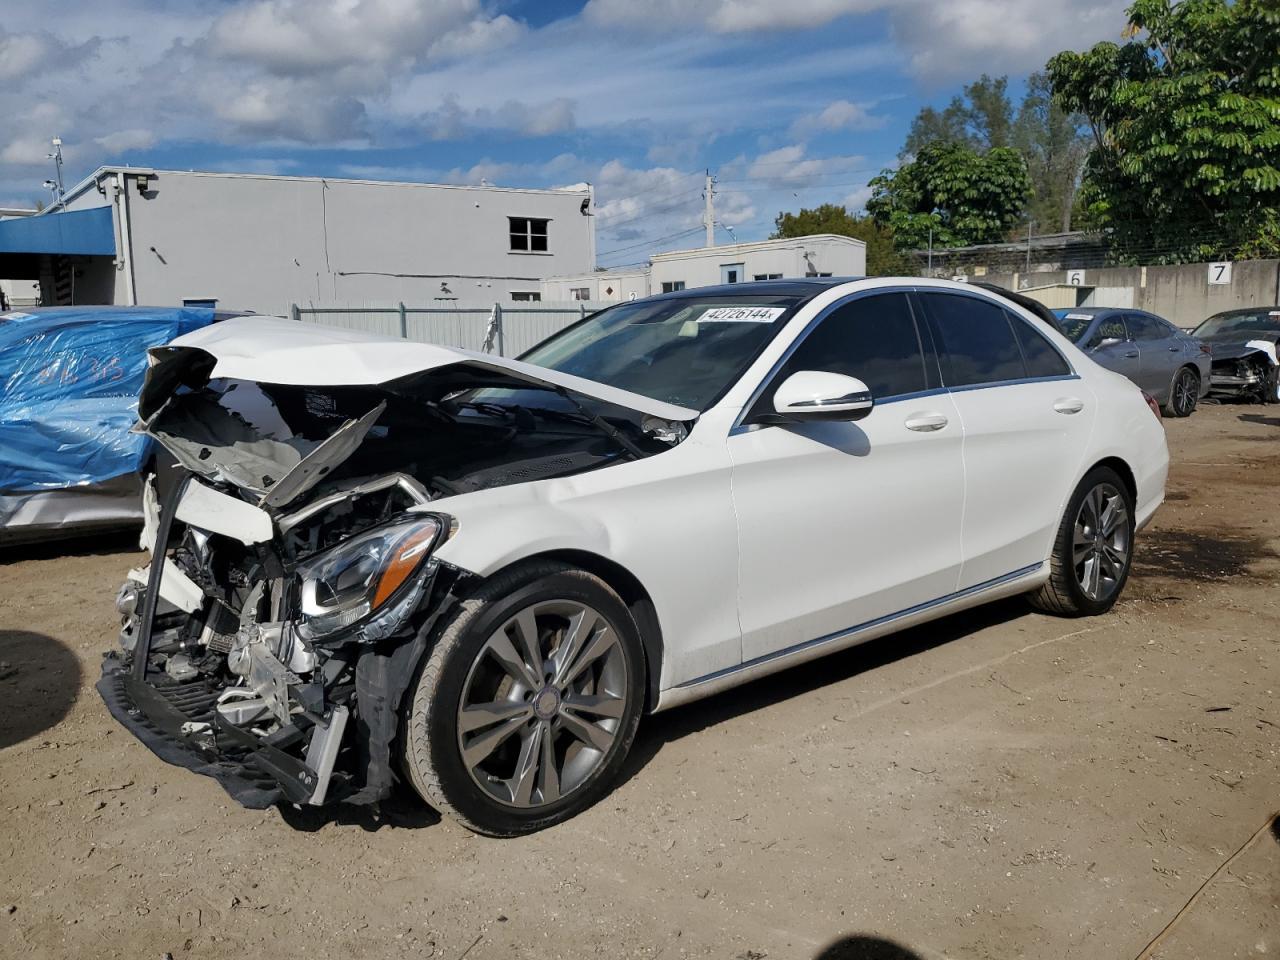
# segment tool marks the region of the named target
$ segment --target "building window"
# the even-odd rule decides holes
[[[721,264],[721,282],[724,284],[735,284],[743,281],[745,275],[744,264],[741,263]]]
[[[591,299],[589,286],[570,289],[571,299],[575,301],[587,301]]]
[[[685,290],[685,281],[664,281],[661,286],[663,293],[668,293]]]
[[[510,250],[514,252],[548,252],[548,219],[509,217]]]
[[[818,272],[811,269],[806,272],[805,276],[809,278],[828,278],[832,276],[832,272]]]
[[[541,302],[541,292],[532,292],[528,291],[522,292],[511,292],[511,299],[515,302]]]
[[[753,274],[753,280],[759,281],[783,279],[783,273],[769,273],[767,274]]]

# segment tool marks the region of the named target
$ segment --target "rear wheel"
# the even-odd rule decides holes
[[[1110,467],[1097,467],[1085,476],[1070,499],[1059,527],[1050,561],[1050,579],[1030,598],[1033,605],[1047,612],[1068,616],[1090,616],[1104,613],[1112,607],[1120,595],[1130,571],[1135,525],[1133,499],[1119,475]]]
[[[622,600],[598,577],[558,563],[537,562],[522,566],[486,582],[445,627],[421,671],[407,719],[404,762],[412,784],[429,804],[478,832],[494,836],[512,836],[536,831],[567,819],[587,808],[611,789],[635,737],[645,692],[643,651],[634,623]]]
[[[1169,401],[1165,408],[1165,414],[1170,417],[1179,418],[1190,416],[1196,409],[1200,392],[1201,380],[1198,372],[1188,367],[1183,367],[1176,373],[1171,385]]]

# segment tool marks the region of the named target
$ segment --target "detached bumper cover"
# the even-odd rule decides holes
[[[304,803],[310,798],[315,778],[302,761],[235,730],[244,740],[230,740],[225,746],[212,745],[230,732],[224,727],[216,735],[183,733],[183,724],[217,724],[213,707],[218,693],[200,684],[168,688],[137,680],[123,661],[111,652],[104,659],[102,676],[95,686],[111,714],[161,760],[214,779],[239,803],[249,809],[262,809],[285,802]]]

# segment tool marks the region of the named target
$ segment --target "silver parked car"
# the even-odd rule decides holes
[[[1065,334],[1100,365],[1124,375],[1155,398],[1168,417],[1188,417],[1210,388],[1211,348],[1196,337],[1188,334],[1156,315],[1139,310],[1095,307],[1055,310]]]

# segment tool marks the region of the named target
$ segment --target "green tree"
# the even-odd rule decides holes
[[[868,276],[897,276],[914,272],[913,263],[895,249],[892,232],[868,217],[852,215],[843,205],[823,204],[815,208],[805,208],[796,213],[780,212],[775,219],[775,230],[771,239],[792,238],[817,234],[831,234],[850,237],[861,240],[866,244],[867,272]]]
[[[1010,145],[1022,153],[1027,162],[1032,191],[1027,212],[1041,233],[1071,229],[1078,184],[1089,144],[1084,117],[1067,112],[1054,102],[1048,75],[1036,72],[1028,80],[1026,91],[1016,113],[1008,93],[1008,78],[984,76],[970,84],[941,111],[927,106],[916,115],[898,159],[909,162],[927,143],[939,142],[962,145],[979,152]]]
[[[1008,76],[993,78],[984,74],[979,80],[965,86],[962,95],[954,97],[948,106],[940,111],[930,107],[923,108],[914,119],[899,158],[904,161],[914,157],[925,145],[938,141],[966,146],[978,152],[1010,145],[1014,119],[1013,107],[1008,95]]]
[[[1280,252],[1280,6],[1274,0],[1136,0],[1128,9],[1131,24],[1124,44],[1100,43],[1086,53],[1061,52],[1047,65],[1057,102],[1064,109],[1086,115],[1094,142],[1086,164],[1082,193],[1092,219],[1109,232],[1120,259],[1172,262],[1270,255]]]
[[[876,223],[891,230],[898,250],[923,249],[931,241],[936,248],[1000,242],[1023,215],[1030,190],[1026,163],[1018,151],[1002,146],[980,153],[959,144],[935,142],[923,146],[913,160],[893,170],[886,170],[869,183],[874,192],[866,207]]]
[[[1046,73],[1038,72],[1029,77],[1025,95],[1013,127],[1012,142],[1026,160],[1032,187],[1032,198],[1029,203],[1029,215],[1040,233],[1071,230],[1077,199],[1078,185],[1090,143],[1084,116],[1064,110],[1053,98],[1051,81]]]

